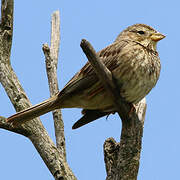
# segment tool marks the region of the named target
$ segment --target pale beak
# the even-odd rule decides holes
[[[157,32],[155,33],[154,33],[150,36],[151,40],[152,40],[156,42],[160,40],[161,40],[166,37],[166,36],[158,32]]]

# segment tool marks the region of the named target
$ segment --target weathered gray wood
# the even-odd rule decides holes
[[[10,61],[10,57],[12,41],[13,27],[13,8],[14,0],[1,0],[1,13],[0,36],[0,81],[11,101],[17,112],[18,111],[22,110],[31,106],[30,102],[25,93],[18,79],[11,66]],[[76,179],[68,165],[61,154],[48,135],[46,130],[42,124],[39,118],[33,120],[18,127],[14,127],[6,122],[4,117],[0,117],[0,128],[2,128],[24,135],[29,138],[37,150],[50,171],[56,180],[61,179],[72,180]]]
[[[113,103],[116,108],[118,113],[122,120],[122,125],[121,138],[120,143],[116,143],[114,139],[112,138],[107,139],[104,144],[104,157],[106,166],[107,176],[106,180],[136,180],[138,173],[140,156],[142,139],[143,131],[144,120],[145,116],[146,106],[145,98],[140,102],[136,105],[130,105],[121,98],[113,76],[97,55],[95,51],[89,42],[83,39],[81,42],[81,46],[89,61],[93,67],[97,75],[101,81],[107,91],[112,97]]]
[[[49,87],[50,91],[50,95],[51,97],[58,93],[59,89],[58,87],[57,72],[58,56],[59,52],[60,36],[60,18],[59,11],[55,11],[52,15],[51,26],[51,43],[50,48],[49,48],[48,44],[44,44],[43,47],[43,51],[45,56],[46,68],[48,80]],[[53,111],[54,126],[55,128],[56,145],[60,153],[64,158],[65,161],[66,159],[65,138],[64,133],[64,124],[62,118],[62,114],[60,109]]]

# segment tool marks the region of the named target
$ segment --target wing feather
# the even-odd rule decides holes
[[[67,84],[59,94],[60,97],[65,97],[66,95],[73,94],[82,90],[88,88],[94,84],[98,81],[98,78],[95,73],[93,68],[88,61],[83,68],[77,73],[75,75]],[[118,62],[119,60],[118,56],[119,54],[122,50],[128,43],[128,41],[126,41],[116,42],[118,41],[114,42],[114,43],[98,52],[98,54],[100,58],[104,63],[109,70],[112,71],[118,66]]]

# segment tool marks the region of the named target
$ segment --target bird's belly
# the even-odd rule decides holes
[[[63,103],[63,108],[74,108],[93,109],[98,109],[106,111],[112,111],[113,107],[113,103],[111,98],[108,94],[104,89],[102,85],[98,86],[96,85],[100,83],[97,83],[97,84],[87,91],[83,92],[85,93],[76,94],[75,96],[71,96],[71,98]],[[121,87],[120,92],[121,96],[127,101],[129,102],[136,103],[140,101],[141,99],[145,97],[152,88],[153,87],[153,83],[149,82],[148,83],[144,82],[134,82],[128,81],[127,83],[123,83],[125,84]]]
[[[127,76],[123,76],[127,78],[122,78],[121,74],[120,73],[121,78],[116,77],[117,79],[117,84],[119,88],[120,95],[128,102],[132,103],[136,103],[146,96],[155,85],[157,81],[158,77],[157,78],[156,73],[149,75],[149,71],[141,71],[141,73],[132,72]],[[108,94],[104,89],[102,84],[99,81],[93,85],[89,88],[76,94],[73,97],[73,95],[63,103],[63,107],[61,108],[74,108],[93,109],[98,109],[108,111],[109,109],[113,109],[113,103],[111,98]]]
[[[138,102],[147,95],[154,86],[154,83],[149,81],[148,82],[144,81],[136,81],[138,82],[134,82],[130,83],[132,82],[125,83],[122,87],[121,91],[120,92],[121,95],[127,102],[136,103]]]

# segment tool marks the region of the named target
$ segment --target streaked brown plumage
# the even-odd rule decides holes
[[[120,33],[116,40],[109,46],[98,52],[99,57],[113,74],[117,81],[120,91],[121,96],[127,101],[131,103],[136,103],[146,96],[155,85],[159,77],[160,71],[160,61],[156,47],[157,42],[165,37],[151,27],[144,24],[136,24],[129,27]],[[60,108],[83,108],[83,112],[84,116],[74,124],[73,129],[77,128],[98,118],[116,111],[112,104],[112,101],[104,89],[101,83],[98,79],[90,63],[88,62],[67,84],[57,95],[39,104],[16,114],[8,118],[7,121],[16,124],[21,123],[22,120],[29,120],[53,110]]]

